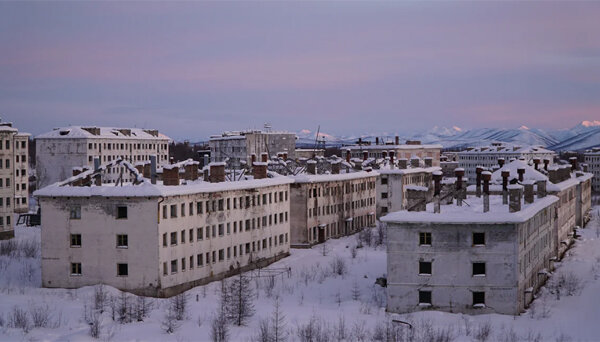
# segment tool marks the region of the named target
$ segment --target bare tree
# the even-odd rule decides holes
[[[358,253],[358,249],[357,249],[356,245],[353,245],[350,250],[351,255],[352,259],[355,259],[356,258]]]
[[[174,310],[172,306],[173,305],[169,305],[161,322],[161,326],[165,332],[169,334],[173,333],[179,328],[180,324],[180,323],[177,319],[177,314]]]
[[[107,304],[109,297],[108,299],[108,294],[103,284],[99,284],[94,287],[94,309],[100,311],[100,313],[103,313]]]
[[[25,311],[17,306],[14,306],[12,310],[8,316],[8,326],[12,328],[22,329],[26,334],[31,328],[31,323],[27,314]]]
[[[345,259],[339,256],[337,256],[331,261],[330,266],[331,264],[331,270],[333,274],[342,276],[346,274],[347,272],[347,267]]]
[[[229,340],[229,327],[227,321],[226,312],[221,307],[214,316],[211,323],[211,337],[212,341],[217,342],[225,342]]]
[[[137,321],[142,321],[149,316],[150,312],[153,310],[154,306],[154,301],[146,297],[142,296],[138,296],[136,300],[135,305],[134,316]]]
[[[353,283],[352,290],[351,288],[352,299],[356,301],[357,301],[360,299],[361,293],[360,288],[357,281],[355,280]]]
[[[175,318],[180,321],[185,319],[187,315],[187,310],[189,299],[189,295],[184,292],[170,298],[169,304],[171,308],[175,314]]]
[[[286,318],[281,310],[279,297],[277,297],[274,302],[274,307],[271,318],[272,336],[271,342],[283,342],[287,340],[287,329]]]
[[[120,324],[129,323],[132,321],[131,312],[132,312],[131,307],[131,299],[129,295],[125,292],[121,292],[118,298],[117,307],[118,320]]]
[[[250,278],[241,271],[238,276],[231,281],[229,292],[230,299],[229,308],[229,312],[232,322],[239,326],[246,324],[249,318],[253,316],[255,311],[253,300],[255,295],[252,286],[251,288]]]

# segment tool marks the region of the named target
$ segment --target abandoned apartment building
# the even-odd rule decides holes
[[[369,168],[365,170],[355,170],[348,167],[341,167],[341,159],[324,162],[331,167],[331,173],[319,173],[318,164],[316,160],[307,160],[306,165],[306,172],[293,176],[294,182],[291,186],[292,209],[292,220],[291,225],[292,247],[306,248],[331,238],[344,236],[352,234],[366,227],[375,226],[375,213],[376,207],[375,188],[378,174]]]
[[[90,169],[94,167],[94,158],[99,158],[100,163],[106,164],[119,159],[127,160],[131,163],[149,160],[151,155],[157,155],[157,165],[169,164],[169,144],[170,138],[154,129],[73,126],[57,128],[36,137],[36,165],[37,189],[64,180],[71,176],[72,168],[79,167]],[[121,166],[113,166],[107,170],[102,180],[106,183],[114,183],[124,171]]]
[[[191,161],[163,167],[161,179],[157,179],[158,171],[141,164],[135,166],[123,160],[113,161],[107,165],[84,171],[74,169],[74,176],[62,182],[53,184],[35,192],[42,209],[42,286],[48,287],[74,288],[102,283],[133,293],[162,297],[174,295],[190,288],[259,266],[264,266],[290,254],[290,178],[284,177],[267,178],[266,165],[255,165],[252,180],[226,181],[225,163],[212,163],[204,169],[207,181],[199,179],[198,163]],[[130,174],[133,181],[106,184],[101,178],[105,176],[104,170],[122,167]]]
[[[28,150],[28,144],[29,134],[20,132],[9,122],[0,122],[0,240],[14,238],[14,225],[13,214],[27,212],[29,207],[28,194],[29,190],[28,177],[28,163],[29,159]]]
[[[553,262],[559,259],[564,246],[573,235],[575,210],[577,206],[568,204],[571,194],[581,202],[583,210],[589,210],[589,189],[578,192],[566,184],[575,183],[590,189],[590,174],[578,171],[576,165],[552,169],[550,178],[539,177],[530,170],[527,180],[521,163],[511,163],[503,170],[502,185],[490,184],[492,173],[487,170],[479,172],[475,193],[469,197],[463,180],[464,169],[457,168],[455,182],[443,184],[441,173],[434,174],[434,202],[426,204],[427,191],[416,187],[408,190],[408,201],[412,211],[399,211],[381,218],[388,226],[387,266],[388,270],[388,311],[399,313],[430,309],[471,314],[494,313],[517,315],[527,307],[553,267]],[[569,211],[560,213],[561,205]],[[549,195],[548,188],[557,195]],[[515,167],[515,174],[509,172]],[[568,219],[561,219],[562,214]]]

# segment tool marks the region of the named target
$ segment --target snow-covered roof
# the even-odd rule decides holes
[[[546,149],[541,146],[522,146],[506,144],[495,146],[484,146],[476,147],[471,149],[458,152],[459,155],[464,154],[514,154],[518,155],[520,154],[543,153],[549,153],[553,154],[554,152],[550,150]]]
[[[170,140],[170,138],[156,130],[136,128],[101,127],[93,126],[68,126],[66,127],[55,128],[54,130],[38,135],[35,139],[58,139],[81,138],[99,138],[122,139],[139,139],[162,140]]]
[[[548,177],[535,169],[535,168],[529,165],[525,162],[520,160],[515,160],[507,164],[506,164],[501,168],[492,173],[491,181],[494,183],[502,183],[502,177],[501,175],[502,171],[509,171],[510,175],[508,180],[514,179],[519,177],[517,170],[521,168],[526,170],[523,177],[524,181],[527,180],[539,181],[540,180],[548,180]]]
[[[391,150],[399,150],[404,149],[408,150],[421,149],[441,149],[443,145],[435,144],[416,145],[404,144],[398,145],[358,145],[346,146],[342,149],[349,150]]]
[[[502,196],[491,195],[490,198],[490,211],[483,213],[483,198],[471,197],[464,199],[465,205],[461,206],[453,205],[441,205],[441,213],[434,213],[434,203],[427,204],[426,211],[419,212],[413,211],[400,211],[391,213],[381,218],[381,221],[392,223],[432,223],[464,224],[473,223],[486,224],[519,223],[527,221],[541,210],[558,201],[558,197],[550,195],[540,199],[536,199],[533,203],[522,203],[521,211],[509,213],[509,205],[502,205]]]
[[[230,181],[215,183],[206,182],[202,180],[188,181],[186,185],[172,186],[165,186],[159,181],[155,184],[151,184],[150,180],[145,179],[143,183],[138,185],[134,185],[130,183],[126,183],[122,186],[117,186],[113,184],[104,184],[100,186],[61,186],[57,183],[48,186],[34,192],[34,196],[39,197],[89,197],[93,196],[116,197],[160,197],[182,195],[189,195],[199,193],[207,193],[250,189],[294,183],[292,179],[283,176],[272,178],[243,180],[231,182]]]
[[[424,172],[428,173],[432,173],[438,171],[442,170],[441,169],[440,167],[430,167],[426,168],[420,167],[414,168],[410,167],[405,169],[394,168],[394,169],[389,168],[389,164],[388,167],[377,169],[377,172],[382,175],[391,174],[410,174]]]
[[[319,174],[315,175],[309,174],[304,173],[299,175],[293,176],[287,176],[292,179],[293,179],[295,183],[316,183],[323,182],[340,181],[371,177],[377,176],[380,174],[375,171],[366,172],[368,171],[358,171],[354,172],[335,174]]]
[[[296,134],[291,132],[283,131],[274,131],[252,130],[244,130],[242,131],[228,131],[224,132],[220,135],[213,135],[208,138],[211,140],[222,140],[241,139],[245,139],[245,135],[254,134],[287,134],[296,136]]]

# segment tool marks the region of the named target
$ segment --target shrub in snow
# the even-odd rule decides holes
[[[359,342],[367,341],[368,335],[364,320],[354,322],[351,332],[351,340]]]
[[[323,321],[319,316],[312,315],[308,322],[304,324],[300,323],[297,325],[296,332],[297,337],[300,342],[308,342],[321,341],[325,342],[331,340],[331,334],[327,325]]]
[[[31,329],[31,323],[27,314],[25,310],[22,309],[15,305],[12,310],[8,315],[8,326],[12,328],[21,329],[26,333]]]
[[[89,333],[92,338],[99,338],[101,331],[101,314],[99,310],[92,309],[94,308],[86,305],[84,307],[84,318],[86,322],[89,326]]]
[[[327,242],[323,242],[321,245],[321,252],[323,256],[327,256],[331,250]]]
[[[487,322],[480,323],[475,330],[474,335],[475,339],[479,342],[483,342],[488,341],[491,335],[492,329],[491,324],[488,320]]]
[[[26,241],[22,241],[18,244],[19,248],[20,255],[25,257],[28,258],[35,258],[37,257],[39,253],[40,245],[38,241],[32,240],[24,240]]]
[[[347,265],[345,259],[339,256],[336,256],[331,262],[330,264],[332,273],[335,275],[338,275],[342,276],[346,274],[347,272]]]
[[[161,326],[164,331],[169,334],[173,333],[180,327],[180,323],[177,319],[177,315],[172,306],[170,305],[169,305],[161,322]]]
[[[350,252],[352,259],[355,259],[357,257],[358,251],[357,247],[355,245],[351,247]]]
[[[211,323],[211,327],[210,334],[212,342],[225,342],[229,340],[229,328],[227,320],[226,313],[221,309],[214,315]]]
[[[334,330],[334,339],[337,341],[344,341],[348,339],[349,335],[348,333],[345,319],[343,315],[340,315],[335,325]]]
[[[499,335],[498,341],[501,342],[516,342],[520,341],[518,336],[512,327],[508,328],[510,329],[504,329]]]
[[[176,320],[180,321],[185,319],[187,316],[187,311],[189,299],[189,295],[184,292],[170,298],[169,303],[171,310],[174,312]]]
[[[357,301],[360,299],[361,293],[360,288],[357,281],[355,280],[351,289],[351,293],[352,297],[353,300]]]
[[[151,299],[143,296],[139,296],[136,300],[134,306],[134,312],[133,312],[135,320],[142,321],[149,316],[150,312],[154,309],[154,301]]]
[[[32,323],[34,328],[40,328],[38,327],[44,328],[49,327],[51,315],[50,314],[50,309],[48,305],[30,305],[29,311],[31,318]]]
[[[12,240],[0,241],[0,255],[2,256],[6,256],[13,257],[17,256],[17,243],[14,239],[10,239]]]

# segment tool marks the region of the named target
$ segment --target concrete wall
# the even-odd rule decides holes
[[[14,201],[14,212],[21,213],[28,212],[29,197],[29,167],[28,144],[29,135],[16,134],[14,137],[14,186],[15,190]]]
[[[54,199],[50,198],[40,198],[42,214],[42,286],[47,287],[74,288],[102,283],[124,290],[152,295],[160,287],[158,257],[158,244],[157,199],[113,198],[59,198]],[[116,248],[116,234],[128,234],[128,248]],[[117,204],[127,206],[128,219],[116,219]],[[128,263],[128,273],[127,277],[117,276],[117,263]],[[70,247],[70,234],[81,234],[81,247]],[[82,275],[71,275],[71,263],[82,263]],[[81,219],[70,219],[70,210],[79,206],[81,210]]]
[[[0,198],[2,202],[0,205],[0,239],[6,239],[14,237],[14,224],[13,220],[14,202],[14,147],[13,141],[15,132],[0,130],[0,160],[1,164],[0,171],[0,178],[2,181],[0,188]],[[8,144],[8,149],[6,148]]]
[[[423,171],[424,172],[413,172],[405,174],[397,173],[381,173],[377,181],[376,192],[377,190],[377,216],[378,218],[388,213],[405,209],[407,204],[406,195],[406,186],[411,185],[424,186],[430,188],[427,198],[429,202],[433,196],[432,179],[431,173]],[[381,184],[385,182],[384,179],[387,179],[387,184]]]

